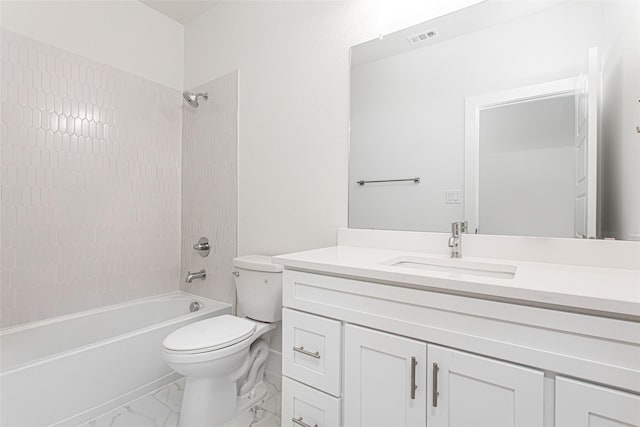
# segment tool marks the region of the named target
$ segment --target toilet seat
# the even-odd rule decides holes
[[[166,352],[177,354],[198,354],[211,352],[232,346],[248,339],[255,333],[257,326],[255,322],[230,315],[223,315],[192,323],[177,330],[168,335],[164,340],[163,345]]]

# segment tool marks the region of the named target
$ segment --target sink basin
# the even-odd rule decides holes
[[[504,264],[496,264],[480,262],[475,262],[456,259],[445,259],[407,256],[408,257],[400,257],[382,262],[381,264],[396,267],[442,272],[506,279],[514,279],[516,271],[516,266]]]

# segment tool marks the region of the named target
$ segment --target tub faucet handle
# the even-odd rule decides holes
[[[203,257],[205,257],[209,255],[210,251],[210,245],[209,240],[205,237],[200,237],[197,243],[193,244],[193,249],[199,252],[199,254]]]

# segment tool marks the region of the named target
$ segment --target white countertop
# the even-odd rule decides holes
[[[386,265],[382,264],[392,259],[402,257],[416,257],[456,261],[440,254],[344,246],[335,246],[320,249],[277,256],[273,258],[273,262],[284,265],[285,268],[345,276],[356,279],[377,281],[401,286],[422,287],[428,290],[471,295],[485,298],[548,306],[556,308],[564,307],[573,311],[586,311],[593,314],[633,317],[635,321],[640,321],[640,271],[620,269],[519,261],[490,258],[464,257],[461,261],[494,264],[503,264],[516,267],[515,277],[509,279],[505,278],[481,277],[477,275],[434,271]]]

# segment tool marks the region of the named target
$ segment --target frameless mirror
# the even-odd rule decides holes
[[[351,96],[349,206],[349,227],[356,228],[448,232],[452,221],[468,220],[470,233],[640,240],[640,30],[640,1],[487,1],[351,48]]]

